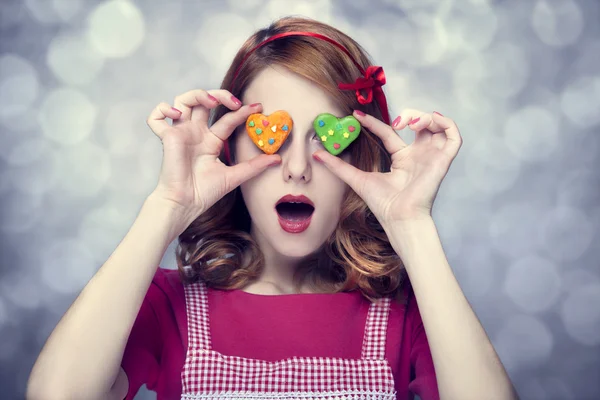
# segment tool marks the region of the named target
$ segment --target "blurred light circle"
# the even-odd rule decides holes
[[[576,2],[569,0],[552,1],[542,0],[538,0],[534,6],[532,16],[532,25],[535,32],[542,42],[550,46],[561,47],[575,43],[580,36],[583,30],[584,20],[580,7]]]
[[[90,135],[94,125],[97,113],[96,106],[81,92],[77,90],[69,88],[60,88],[47,94],[43,101],[38,117],[39,122],[46,137],[58,143],[65,145],[72,145],[80,142]]]
[[[541,400],[579,400],[574,395],[572,390],[561,378],[555,377],[536,377],[528,380],[523,386],[519,388],[519,394],[522,399]]]
[[[597,283],[588,283],[571,292],[563,303],[560,311],[563,322],[568,333],[574,340],[585,345],[592,346],[596,346],[600,344],[600,306],[600,285]]]
[[[589,270],[576,267],[573,269],[564,270],[562,274],[562,279],[564,291],[566,293],[571,293],[576,291],[580,288],[588,284],[594,284],[600,286],[600,278],[598,270],[593,272]]]
[[[143,15],[135,5],[127,0],[110,0],[102,3],[91,12],[89,19],[88,36],[96,50],[106,57],[115,58],[125,57],[131,55],[141,44],[144,38],[145,32],[145,24]]]
[[[40,255],[42,260],[46,260],[41,269],[41,275],[46,285],[56,292],[64,294],[70,294],[79,292],[93,276],[98,267],[95,262],[89,247],[77,239],[69,238],[56,238],[51,242],[47,243],[46,246],[40,249]]]
[[[149,187],[154,188],[156,185],[160,174],[163,155],[162,143],[156,138],[150,137],[147,139],[140,142],[139,149],[137,156],[137,169],[139,172],[138,180],[145,183]]]
[[[593,240],[595,232],[598,228],[594,226],[582,210],[565,206],[558,206],[557,208],[549,209],[542,215],[538,225],[537,241],[539,246],[543,247],[550,256],[558,261],[569,261],[568,265],[573,265],[572,262],[578,260],[589,248]]]
[[[11,186],[11,177],[9,174],[10,170],[8,169],[3,169],[5,170],[0,170],[0,195],[4,195],[5,194],[11,189],[10,184]]]
[[[529,255],[514,261],[509,267],[505,283],[504,284],[504,290],[512,301],[522,309],[529,312],[537,312],[547,310],[555,304],[561,292],[561,277],[555,264],[536,255]]]
[[[62,21],[60,17],[53,6],[52,1],[44,0],[25,0],[24,2],[27,9],[31,15],[36,20],[45,24],[54,24]]]
[[[258,14],[265,17],[269,16],[273,20],[288,15],[299,15],[317,19],[322,22],[327,23],[332,23],[331,15],[332,7],[330,0],[289,1],[269,0],[268,1],[264,8],[266,12]]]
[[[600,124],[600,94],[600,75],[598,76],[579,76],[565,88],[561,95],[560,103],[563,114],[574,124],[582,128],[590,128]],[[574,130],[574,133],[584,132],[584,130]]]
[[[29,109],[37,98],[39,93],[39,85],[37,72],[29,61],[16,54],[7,53],[0,56],[0,121],[4,124],[9,121],[13,120],[16,114],[22,113]]]
[[[47,210],[42,209],[42,196],[33,195],[30,193],[22,193],[14,190],[7,193],[9,194],[3,197],[2,202],[2,207],[0,207],[0,230],[10,234],[24,233],[34,228],[33,227]]]
[[[498,136],[493,135],[486,136],[486,140],[481,140],[471,145],[471,151],[465,154],[465,173],[471,183],[476,188],[483,192],[490,194],[502,192],[513,186],[518,177],[521,172],[521,164],[508,150],[506,145]]]
[[[456,266],[455,274],[460,283],[462,289],[468,297],[475,296],[481,297],[487,295],[492,287],[492,284],[497,281],[496,272],[496,265],[490,249],[486,242],[482,241],[465,241],[462,248],[462,254],[469,254],[468,258],[462,260],[460,264]]]
[[[121,237],[125,234],[135,219],[135,213],[131,213],[121,207],[116,200],[112,202],[108,198],[107,203],[91,210],[83,216],[78,232],[78,237],[81,242],[90,249],[94,249],[92,256],[96,265],[101,265],[107,260],[118,245]]]
[[[39,308],[42,301],[43,291],[40,290],[39,283],[36,279],[19,274],[15,274],[7,278],[3,278],[0,282],[0,293],[7,299],[20,308],[29,309],[29,310]],[[4,342],[4,338],[3,338],[0,342]]]
[[[510,371],[515,371],[520,368],[534,368],[543,365],[548,359],[552,351],[554,344],[554,339],[552,333],[541,320],[533,316],[521,315],[515,315],[509,318],[505,325],[498,332],[493,343],[506,369]]]
[[[0,12],[0,30],[8,31],[9,29],[19,25],[23,24],[24,20],[29,18],[30,12],[28,12],[26,7],[23,7],[23,0],[14,0],[6,1],[6,0],[2,2],[2,12]]]
[[[77,33],[69,34],[64,33],[54,37],[49,45],[47,56],[47,61],[48,65],[55,75],[65,84],[80,85],[88,83],[97,77],[104,63],[104,58],[96,51],[90,47],[89,43],[84,37]]]
[[[556,150],[558,146],[558,139],[560,124],[560,120],[554,115],[548,111],[542,108],[533,106],[527,106],[512,113],[508,118],[504,127],[504,136],[506,145],[515,156],[524,161],[539,162],[548,159]]]
[[[66,22],[72,20],[75,16],[79,15],[83,8],[83,0],[51,0],[52,6],[56,15],[62,20]]]
[[[368,31],[374,38],[385,38],[390,36],[390,26],[394,26],[394,36],[399,38],[408,37],[413,38],[416,32],[413,26],[405,19],[398,19],[395,15],[383,10],[372,10],[364,15],[361,23],[364,30]],[[387,40],[383,46],[382,41],[378,40],[376,46],[382,58],[378,65],[383,65],[385,69],[389,65],[393,65],[397,63],[402,66],[411,62],[406,55],[409,54],[420,54],[421,50],[417,48],[420,40]],[[408,73],[412,72],[410,68],[404,68],[400,70],[404,73]],[[384,62],[388,58],[393,62]],[[346,33],[353,35],[351,31]],[[418,64],[417,60],[412,62]],[[386,86],[388,82],[386,78]],[[384,90],[388,88],[384,86]]]
[[[413,32],[413,36],[414,48],[409,57],[402,58],[405,62],[412,66],[429,66],[439,64],[447,54],[449,43],[449,39],[446,27],[439,18],[432,18],[431,24],[434,29],[424,29]]]
[[[32,138],[28,139],[26,138],[15,145],[8,154],[5,159],[10,166],[22,166],[29,165],[39,160],[51,152],[51,147],[47,140],[40,138]]]
[[[464,53],[471,54],[482,50],[490,46],[496,35],[498,30],[498,19],[494,11],[488,4],[484,3],[473,4],[465,6],[458,2],[454,2],[451,6],[450,12],[441,16],[446,31],[448,36],[448,43],[451,50],[459,54]]]
[[[11,167],[11,178],[12,186],[22,192],[32,195],[42,195],[51,190],[55,187],[58,177],[56,173],[56,167],[51,149],[47,140],[39,139],[26,139],[13,148],[10,154],[9,162],[13,161],[13,167]]]
[[[147,137],[153,137],[156,141],[160,143],[160,141],[147,126],[141,129],[142,124],[147,118],[151,111],[147,103],[134,98],[116,102],[110,104],[104,116],[105,120],[103,126],[103,131],[107,147],[111,154],[117,156],[127,156],[139,154],[140,140]]]
[[[8,312],[6,304],[3,298],[1,296],[0,299],[0,330],[8,321]]]
[[[511,43],[505,42],[498,42],[494,44],[482,54],[482,60],[485,67],[479,82],[481,90],[487,94],[494,95],[501,98],[508,98],[517,94],[525,88],[530,74],[530,68],[529,61],[525,54],[523,49]]]
[[[536,251],[536,247],[532,245],[532,238],[535,238],[539,228],[539,222],[542,216],[550,211],[538,206],[535,207],[528,202],[512,202],[499,207],[490,221],[489,228],[489,233],[493,244],[496,251],[510,258],[520,258]]]
[[[595,170],[581,166],[564,172],[556,190],[557,194],[558,204],[562,206],[577,208],[582,209],[587,209],[588,207],[600,204],[600,193],[597,189],[600,185],[600,176]]]
[[[229,13],[220,13],[212,16],[204,21],[196,34],[195,46],[197,50],[207,63],[207,72],[213,71],[215,78],[222,79],[222,71],[226,71],[240,47],[247,39],[249,35],[253,32],[254,28],[249,20],[240,15]],[[227,35],[218,41],[214,40],[206,40],[217,32],[221,31],[224,26],[228,27]]]
[[[0,340],[0,360],[6,360],[6,362],[2,362],[2,365],[6,365],[12,361],[13,362],[21,356],[19,353],[20,347],[19,343],[23,338],[23,333],[22,328],[17,327],[8,325],[9,326],[0,327],[0,337],[2,337],[2,340]],[[4,390],[4,384],[3,386],[3,392]]]
[[[107,183],[110,178],[112,170],[111,160],[108,154],[105,150],[90,142],[84,142],[76,146],[65,147],[56,151],[54,155],[58,177],[60,178],[57,182],[58,189],[66,196],[81,197],[88,197],[98,195],[98,193],[106,187]]]
[[[237,13],[249,11],[255,9],[260,6],[264,4],[265,0],[247,0],[243,1],[233,0],[226,0],[229,6],[232,13]]]

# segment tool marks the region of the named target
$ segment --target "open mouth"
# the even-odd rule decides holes
[[[314,211],[314,207],[310,205],[305,203],[287,202],[282,202],[276,206],[276,210],[280,217],[286,220],[291,221],[301,221],[310,218]]]

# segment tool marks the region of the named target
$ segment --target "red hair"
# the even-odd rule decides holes
[[[336,101],[345,112],[351,114],[355,108],[383,120],[388,113],[387,106],[384,113],[377,102],[361,104],[353,91],[340,90],[338,82],[353,82],[363,75],[355,62],[365,71],[372,64],[365,50],[351,38],[329,25],[308,18],[286,17],[276,21],[267,28],[258,31],[246,41],[236,55],[220,86],[241,99],[246,89],[255,76],[267,66],[277,64],[317,84]],[[321,292],[332,293],[357,289],[371,301],[383,297],[393,297],[404,300],[403,285],[407,276],[403,263],[393,249],[381,225],[361,198],[350,188],[341,205],[341,213],[337,227],[316,255],[308,257],[297,269],[294,277],[295,285],[298,289],[308,283]],[[251,220],[238,187],[226,195],[212,207],[197,218],[179,237],[177,261],[184,283],[202,279],[211,287],[219,289],[240,289],[259,278],[264,262],[262,252],[249,233]],[[366,171],[390,172],[391,160],[380,139],[363,127],[361,135],[344,151],[350,152],[352,165]],[[273,35],[294,31],[314,32],[331,38],[347,49],[351,57],[327,41],[315,37],[294,35],[277,39],[255,48]],[[230,110],[221,105],[212,112],[211,125]],[[235,140],[229,142],[233,159],[235,154]],[[223,151],[218,158],[227,163]],[[231,136],[242,133],[243,125]],[[246,251],[251,255],[247,259],[243,257]]]

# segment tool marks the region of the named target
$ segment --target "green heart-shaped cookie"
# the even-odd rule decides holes
[[[348,147],[358,136],[361,130],[361,126],[357,119],[352,116],[348,116],[340,118],[328,113],[322,113],[316,117],[313,124],[315,131],[320,138],[322,143],[328,152],[334,155],[338,155]]]

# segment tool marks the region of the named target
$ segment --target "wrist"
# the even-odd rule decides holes
[[[182,206],[170,200],[151,194],[146,199],[143,204],[141,213],[147,215],[165,229],[167,229],[169,237],[171,241],[181,234],[185,230],[189,224],[186,212]]]

